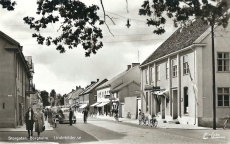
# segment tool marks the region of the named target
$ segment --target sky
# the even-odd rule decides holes
[[[32,56],[32,60],[34,64],[34,68],[35,72],[33,78],[33,82],[38,90],[45,90],[50,93],[52,89],[63,95],[68,93],[77,86],[85,87],[93,81],[105,79],[105,78],[109,80],[127,69],[127,65],[134,63],[142,63],[148,56],[152,54],[157,47],[163,42],[176,30],[170,20],[165,24],[166,33],[162,35],[157,35],[153,33],[155,27],[149,27],[146,23],[147,17],[138,15],[138,12],[144,0],[128,0],[128,6],[125,0],[104,0],[103,2],[106,14],[113,18],[114,24],[109,18],[105,18],[112,34],[110,34],[108,28],[104,25],[100,26],[103,32],[103,37],[102,41],[104,46],[96,52],[98,53],[89,57],[85,57],[85,51],[81,45],[73,49],[67,49],[66,52],[61,54],[54,45],[49,46],[37,44],[36,39],[31,37],[35,31],[30,29],[29,26],[24,23],[23,18],[27,16],[37,17],[36,12],[37,7],[36,0],[15,0],[17,4],[14,11],[9,11],[0,8],[0,30],[18,42],[23,46],[23,54],[26,56]],[[57,31],[61,23],[55,23],[57,24],[50,25],[45,29],[41,31],[41,34],[46,35],[58,35]],[[88,5],[95,4],[100,7],[98,14],[103,20],[103,11],[101,7],[100,0],[83,0]],[[130,19],[131,28],[126,27],[127,19]]]

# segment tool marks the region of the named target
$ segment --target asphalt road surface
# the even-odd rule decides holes
[[[27,138],[27,132],[0,132],[0,142],[15,143],[19,142],[22,143],[42,143],[46,142],[65,143],[123,143],[171,143],[214,143],[230,143],[230,130],[187,130],[171,129],[167,129],[153,128],[145,126],[140,126],[138,125],[99,119],[95,118],[89,118],[87,124],[83,124],[83,119],[80,115],[77,118],[77,123],[70,126],[67,124],[58,124],[57,128],[52,131],[46,131],[41,134],[39,139],[34,131],[33,140],[19,139],[17,142],[16,138]]]

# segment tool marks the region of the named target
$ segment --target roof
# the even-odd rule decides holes
[[[134,83],[139,86],[141,85],[139,84],[135,81],[129,81],[131,82],[127,82],[120,85],[112,90],[111,91],[112,93],[118,91],[131,84],[132,83]]]
[[[4,37],[11,42],[16,45],[20,45],[20,43],[15,40],[7,35],[1,31],[0,30],[0,35]]]
[[[79,95],[83,95],[89,93],[93,90],[95,89],[93,88],[96,88],[103,83],[109,80],[105,79],[104,79],[102,80],[97,82],[90,85],[86,90],[79,94]]]
[[[210,26],[203,23],[204,22],[200,19],[198,19],[192,23],[193,24],[185,28],[179,28],[164,42],[140,65],[142,66],[146,64],[159,58],[169,54],[183,49],[191,45],[207,30]]]
[[[80,88],[72,92],[72,95],[69,96],[68,99],[78,97],[81,92],[85,90],[82,88]]]
[[[125,71],[121,73],[116,76],[110,80],[109,80],[97,88],[97,90],[100,89],[107,87],[109,87],[111,83],[126,73],[128,71]]]

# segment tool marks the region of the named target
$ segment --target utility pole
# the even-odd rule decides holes
[[[213,129],[216,130],[216,93],[215,78],[215,56],[214,41],[214,21],[211,25],[211,30],[212,46],[212,67],[213,83]]]

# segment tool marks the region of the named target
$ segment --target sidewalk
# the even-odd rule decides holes
[[[158,119],[158,123],[157,128],[170,129],[180,129],[195,130],[210,130],[208,129],[212,130],[212,128],[206,127],[201,127],[193,125],[179,124],[169,123],[171,124],[167,123],[164,123],[163,120],[159,119],[161,120]],[[139,125],[139,121],[138,120],[123,118],[119,118],[119,122],[130,123],[134,124]],[[92,118],[104,119],[114,121],[116,120],[112,117],[108,116],[97,116]],[[220,129],[224,130],[222,128],[218,128],[216,129]],[[147,126],[142,126],[145,127]]]
[[[26,125],[24,124],[23,126],[19,126],[16,128],[0,128],[0,132],[9,132],[10,131],[17,132],[26,131],[24,132],[28,131],[26,129]],[[49,121],[45,121],[45,131],[48,131],[46,130],[50,131],[51,130],[52,132],[53,128],[54,127],[51,127],[49,123],[47,122]],[[35,130],[35,129],[36,128],[32,129]],[[35,128],[35,123],[34,126]]]

